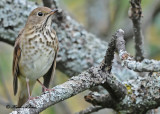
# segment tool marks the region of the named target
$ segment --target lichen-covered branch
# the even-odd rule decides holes
[[[81,111],[75,114],[90,114],[94,112],[96,112],[104,108],[101,106],[91,106],[87,108],[86,109]]]
[[[122,100],[125,96],[126,92],[126,88],[121,84],[118,84],[119,83],[112,80],[107,80],[110,78],[107,78],[105,83],[101,85],[110,93],[110,94],[112,98],[118,102],[118,101]],[[102,63],[101,64],[101,68],[103,72],[107,72],[110,73],[111,71],[112,66],[112,62],[114,58],[115,46],[115,39],[114,36],[111,40],[111,41],[108,46],[108,48],[106,52],[106,54]],[[115,78],[113,75],[111,79],[114,78]],[[115,87],[115,83],[116,84],[120,85],[118,86],[116,85]],[[114,34],[117,34],[118,30],[117,32]]]
[[[133,27],[135,39],[135,44],[136,54],[135,59],[139,61],[142,61],[144,59],[144,55],[143,50],[144,52],[143,47],[143,38],[141,26],[142,8],[141,10],[141,0],[130,0],[131,8],[130,6],[129,12],[129,16],[132,20],[133,24]]]
[[[117,80],[115,76],[111,74],[112,75],[109,75],[106,79],[105,83],[103,84],[102,84],[104,88],[108,91],[112,98],[117,101],[117,102],[121,100],[125,97],[126,93],[126,88],[122,83]],[[105,75],[104,71],[103,73],[102,71],[103,75]]]
[[[108,49],[107,49],[105,57],[103,61],[102,60],[101,69],[105,72],[109,72],[110,74],[112,67],[112,63],[114,58],[115,46],[115,40],[116,39],[112,38],[110,43],[108,45]]]
[[[118,50],[119,56],[122,62],[122,65],[125,66],[130,69],[138,72],[156,72],[160,71],[160,61],[154,60],[144,59],[143,61],[139,62],[135,61],[133,57],[128,53],[127,52],[125,48],[124,32],[122,31],[116,33],[119,33],[115,35],[114,36],[116,40],[116,49]]]
[[[125,55],[126,58],[122,61],[122,65],[125,66],[130,69],[138,72],[159,72],[160,70],[160,61],[154,60],[144,59],[144,60],[140,62],[136,62],[136,61],[132,59],[133,58],[127,55],[130,55],[126,52],[121,51],[120,55],[118,56],[121,56],[123,58],[125,54],[126,56]]]
[[[16,109],[11,113],[18,113],[26,111],[30,114],[34,113],[38,113],[42,111],[48,107],[57,103],[73,96],[85,90],[98,85],[101,84],[102,84],[107,80],[105,79],[115,80],[117,79],[110,79],[111,77],[106,73],[107,74],[102,73],[102,72],[99,66],[97,67],[92,67],[86,71],[83,72],[77,76],[75,76],[70,79],[66,82],[53,88],[55,90],[48,93],[48,92],[45,93],[40,96],[39,96],[35,99],[29,101],[22,106],[22,108]],[[113,83],[117,86],[120,86],[115,83]],[[31,106],[33,108],[28,108]],[[119,82],[118,84],[120,84]],[[26,108],[23,108],[24,107]]]
[[[160,85],[159,83],[160,79],[160,73],[148,73],[144,78],[140,77],[138,77],[132,80],[129,80],[121,83],[127,88],[127,93],[125,96],[125,98],[120,101],[117,102],[116,100],[112,98],[112,95],[108,94],[100,94],[96,92],[92,92],[92,93],[86,96],[85,95],[85,100],[88,102],[92,103],[93,105],[97,105],[108,108],[111,108],[119,112],[124,113],[132,113],[136,114],[136,113],[140,114],[144,114],[145,113],[149,110],[155,108],[157,108],[160,104],[160,95],[159,91]],[[124,32],[120,29],[121,30],[118,30],[114,36],[116,40],[116,47],[119,53],[121,60],[128,58],[132,62],[133,59],[130,57],[128,53],[122,53],[122,51],[125,52]]]
[[[141,77],[137,77],[137,79],[135,79],[124,82],[123,83],[127,88],[127,94],[123,100],[119,102],[114,102],[109,95],[102,94],[96,93],[98,92],[93,92],[86,97],[84,98],[89,102],[93,104],[93,105],[97,105],[108,108],[111,108],[121,113],[137,114],[143,114],[147,112],[148,110],[156,108],[159,106],[160,106],[160,95],[159,91],[160,85],[160,74],[158,73],[152,73],[154,74],[149,74],[149,75],[143,78]]]

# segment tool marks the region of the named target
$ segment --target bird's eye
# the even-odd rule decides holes
[[[44,14],[42,12],[38,12],[38,16],[42,16]]]

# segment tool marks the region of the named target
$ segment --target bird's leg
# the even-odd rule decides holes
[[[37,80],[44,90],[48,89],[41,83],[39,79],[37,79]]]
[[[38,78],[37,80],[40,84],[44,90],[44,92],[47,91],[53,91],[55,89],[49,89],[44,86],[40,81]]]
[[[37,97],[32,97],[30,91],[29,83],[29,79],[27,77],[26,80],[28,93],[29,98],[27,99],[32,100]]]
[[[26,78],[27,87],[29,99],[31,98],[30,90],[29,85],[29,80],[30,79]]]

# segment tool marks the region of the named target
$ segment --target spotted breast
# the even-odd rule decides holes
[[[46,29],[44,30],[40,29],[38,30],[34,30],[38,28],[29,28],[31,29],[27,31],[29,32],[25,32],[24,36],[25,40],[24,39],[22,43],[20,45],[23,51],[21,53],[20,67],[22,76],[25,76],[30,79],[37,79],[45,74],[49,69],[50,68],[55,57],[55,51],[57,50],[58,46],[58,41],[56,35],[56,34],[52,29],[51,31],[50,27],[46,27]],[[37,32],[34,32],[35,31]]]

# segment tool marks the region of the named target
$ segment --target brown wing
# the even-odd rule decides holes
[[[21,32],[19,34],[15,43],[13,57],[13,64],[12,68],[13,76],[13,85],[14,95],[16,95],[18,88],[18,82],[17,78],[19,74],[19,67],[18,63],[21,55],[20,40],[20,37],[23,31],[22,29]]]
[[[49,88],[50,81],[52,80],[52,74],[54,76],[56,66],[56,62],[57,52],[59,50],[56,50],[54,58],[54,60],[51,67],[47,73],[43,76],[44,80],[43,85],[47,88]],[[44,91],[44,89],[42,88],[43,93]]]

